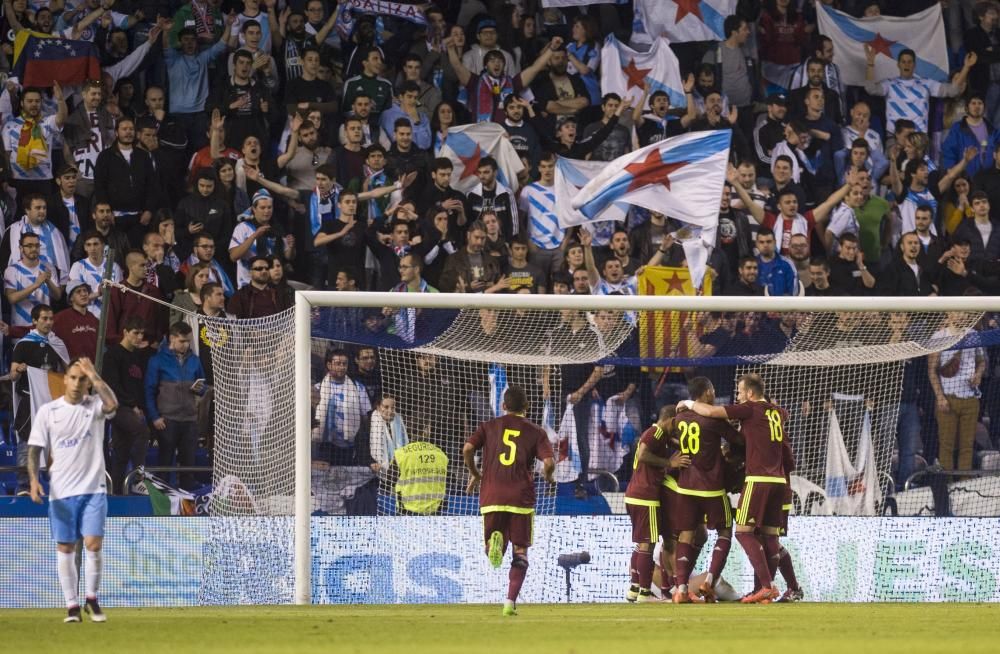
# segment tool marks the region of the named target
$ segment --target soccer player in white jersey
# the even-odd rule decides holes
[[[873,95],[886,97],[887,132],[893,132],[896,120],[907,119],[913,121],[918,131],[928,133],[929,97],[957,97],[965,90],[967,77],[971,69],[977,63],[977,55],[972,52],[966,54],[962,68],[951,83],[941,82],[916,75],[917,59],[915,52],[909,48],[900,51],[897,58],[899,76],[878,81],[875,80],[875,63],[878,52],[872,45],[866,43],[864,47],[867,61],[865,90]]]
[[[46,451],[49,462],[49,516],[52,535],[57,545],[58,576],[67,606],[66,622],[81,622],[81,610],[78,596],[79,576],[75,554],[76,544],[82,537],[85,550],[85,575],[86,609],[94,622],[106,622],[106,617],[98,603],[97,595],[102,569],[102,544],[107,511],[105,466],[103,446],[106,419],[114,416],[118,402],[112,390],[100,377],[89,358],[81,357],[71,361],[64,375],[65,394],[41,407],[34,418],[29,441],[28,465],[31,500],[40,504],[45,493],[40,482],[39,471],[42,452]]]

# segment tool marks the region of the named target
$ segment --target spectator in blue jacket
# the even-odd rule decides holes
[[[145,390],[147,418],[157,434],[159,446],[159,466],[172,466],[175,450],[177,453],[177,466],[194,466],[198,440],[196,398],[206,391],[205,372],[199,357],[191,351],[192,329],[188,323],[179,321],[170,326],[167,347],[163,347],[149,360],[145,380]],[[194,476],[187,473],[180,476],[181,488],[194,488]]]
[[[962,160],[966,148],[975,147],[978,151],[977,156],[966,164],[966,172],[971,179],[978,171],[991,167],[993,150],[998,140],[998,135],[993,125],[984,117],[986,109],[985,100],[981,94],[970,94],[966,101],[966,115],[963,119],[952,124],[942,144],[941,153],[942,169],[947,170]]]
[[[210,47],[199,52],[196,29],[185,27],[178,32],[179,50],[171,46],[169,30],[163,32],[163,47],[169,83],[169,113],[185,128],[188,142],[195,152],[207,144],[208,121],[205,110],[209,94],[209,63],[227,51],[231,25],[235,19],[235,13],[226,16],[221,38]]]
[[[775,235],[770,228],[761,227],[758,231],[756,239],[758,270],[758,283],[765,288],[766,294],[771,296],[786,295],[791,296],[797,294],[797,280],[795,270],[791,264],[777,253]]]

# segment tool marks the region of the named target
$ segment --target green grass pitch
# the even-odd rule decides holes
[[[518,617],[501,618],[499,605],[318,606],[304,607],[199,607],[179,609],[107,609],[108,623],[63,624],[61,610],[11,610],[0,612],[0,627],[5,649],[36,654],[47,652],[130,652],[145,654],[200,652],[206,654],[257,652],[332,653],[377,652],[381,654],[559,653],[636,654],[695,652],[846,654],[865,652],[912,654],[922,652],[995,653],[1000,646],[1000,605],[948,604],[810,604],[755,606],[724,604],[710,606],[630,605],[622,604],[522,605]]]

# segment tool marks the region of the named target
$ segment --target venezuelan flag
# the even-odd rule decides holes
[[[16,35],[14,46],[14,65],[12,69],[12,75],[17,77],[23,87],[51,87],[55,81],[63,85],[77,85],[88,79],[100,79],[101,71],[97,48],[92,42],[66,39],[36,32],[22,31]]]

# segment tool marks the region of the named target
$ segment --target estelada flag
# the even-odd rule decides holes
[[[101,71],[97,48],[91,41],[73,40],[45,35],[35,32],[22,31],[18,33],[15,39],[15,62],[11,74],[17,77],[23,87],[51,87],[55,81],[63,85],[78,85],[88,79],[100,79]]]
[[[695,353],[698,340],[703,333],[703,327],[697,312],[679,311],[640,311],[639,316],[639,353],[642,358],[657,359],[688,359]],[[639,295],[683,295],[688,296],[701,295],[712,296],[712,275],[706,275],[700,292],[692,283],[690,270],[685,267],[646,266],[639,278],[637,286]],[[645,370],[662,370],[662,367],[650,367]],[[681,368],[670,368],[671,373]]]

